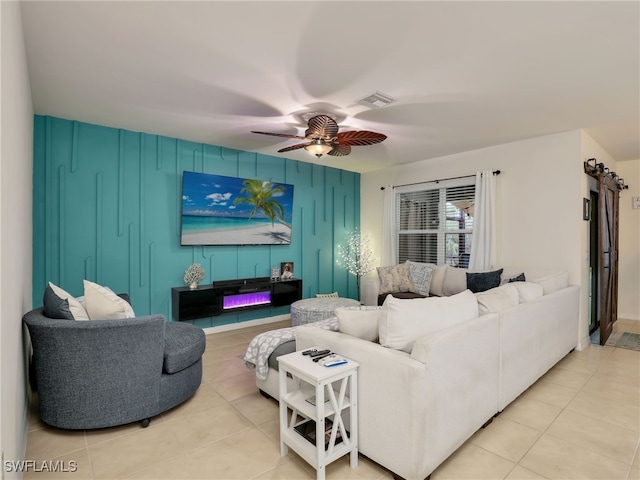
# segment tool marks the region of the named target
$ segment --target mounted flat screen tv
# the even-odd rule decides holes
[[[278,245],[291,243],[293,200],[294,186],[275,182],[184,171],[182,187],[181,245]]]

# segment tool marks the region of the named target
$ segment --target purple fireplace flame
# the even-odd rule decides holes
[[[223,309],[225,310],[258,305],[271,304],[271,291],[261,291],[259,292],[254,292],[229,295],[223,297]]]

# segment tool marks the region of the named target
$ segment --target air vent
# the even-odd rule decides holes
[[[396,101],[395,99],[385,94],[376,91],[375,92],[360,99],[355,101],[358,104],[363,105],[370,108],[379,108],[384,107]]]

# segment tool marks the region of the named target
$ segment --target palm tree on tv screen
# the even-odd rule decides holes
[[[284,221],[284,210],[282,206],[274,197],[281,195],[285,192],[285,188],[279,185],[275,186],[272,182],[263,182],[262,180],[248,179],[243,180],[243,187],[239,192],[247,196],[235,198],[234,203],[238,204],[242,203],[254,206],[249,217],[250,220],[259,209],[270,219],[273,227],[274,220],[291,229],[291,225]]]

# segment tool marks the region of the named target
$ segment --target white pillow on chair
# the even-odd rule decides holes
[[[110,289],[84,279],[84,285],[86,309],[91,320],[104,320],[130,318],[134,318],[135,314],[130,304],[125,300],[121,298]]]

